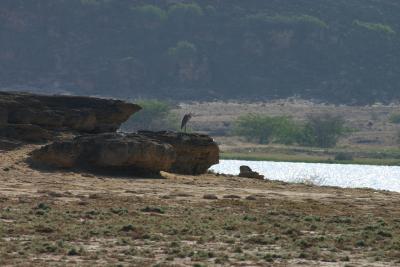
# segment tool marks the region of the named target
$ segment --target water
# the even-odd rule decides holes
[[[347,188],[370,188],[382,190],[386,190],[400,192],[400,167],[386,166],[349,165],[333,164],[305,163],[270,162],[260,161],[224,160],[221,160],[219,165],[215,165],[210,169],[215,172],[235,175],[239,174],[239,166],[246,165],[263,175],[268,179],[288,182],[301,183],[301,182],[324,186],[337,186]]]

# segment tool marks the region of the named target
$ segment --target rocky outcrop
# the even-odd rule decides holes
[[[171,145],[175,149],[177,157],[170,170],[171,172],[181,174],[201,174],[206,172],[211,166],[219,163],[219,148],[212,138],[206,135],[198,134],[193,134],[170,132],[166,131],[160,132],[140,131],[139,134]]]
[[[130,170],[149,173],[164,171],[182,174],[198,174],[205,173],[209,167],[219,162],[219,151],[218,146],[209,136],[198,134],[192,134],[169,132],[151,132],[145,131],[134,134],[127,134],[115,132],[132,114],[140,110],[140,106],[116,100],[111,100],[87,97],[69,96],[50,96],[19,93],[0,92],[0,139],[4,149],[26,142],[57,141],[33,152],[31,156],[32,163],[50,165],[63,168],[82,168]],[[74,139],[57,138],[62,135]]]
[[[0,92],[0,128],[1,126],[0,135],[6,136],[13,131],[20,132],[15,137],[25,141],[34,141],[38,138],[32,138],[23,134],[21,129],[33,128],[35,133],[39,127],[47,131],[68,131],[80,133],[96,133],[113,132],[133,114],[141,109],[140,106],[122,101],[88,97],[72,96],[51,96],[22,93]],[[48,140],[47,136],[43,133],[43,137]]]
[[[79,136],[69,141],[58,141],[53,143],[33,152],[31,158],[34,163],[50,165],[57,167],[68,168],[75,168],[84,167],[100,169],[105,168],[110,168],[125,169],[149,173],[163,171],[185,174],[198,174],[205,173],[209,167],[219,162],[219,150],[217,144],[209,137],[205,135],[167,132],[140,132],[136,134],[111,133]]]
[[[237,176],[245,178],[260,179],[260,180],[264,179],[264,176],[259,174],[258,172],[252,171],[253,170],[249,167],[244,165],[242,166],[240,166],[240,174]]]
[[[76,168],[113,169],[138,171],[150,173],[169,170],[176,158],[176,153],[171,145],[154,140],[135,134],[108,133],[104,134],[100,134],[80,136],[68,141],[58,141],[53,143],[33,152],[31,156],[32,162],[64,168]]]

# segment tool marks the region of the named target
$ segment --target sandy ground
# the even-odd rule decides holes
[[[204,175],[196,177],[163,173],[162,179],[148,179],[51,170],[46,171],[32,169],[26,162],[27,154],[36,146],[27,146],[14,151],[0,151],[0,266],[62,266],[66,265],[99,266],[400,266],[400,194],[388,192],[359,189],[344,189],[254,180],[228,176]],[[215,195],[219,199],[204,199],[207,194]],[[145,210],[146,206],[160,208]]]

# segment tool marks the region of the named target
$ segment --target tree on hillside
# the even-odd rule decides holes
[[[189,42],[185,41],[179,41],[175,46],[168,49],[168,54],[172,61],[175,66],[175,71],[174,75],[177,75],[180,82],[183,83],[193,81],[197,78],[196,73],[197,49],[195,45]]]

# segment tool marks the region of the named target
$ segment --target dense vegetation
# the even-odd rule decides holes
[[[255,141],[261,144],[276,143],[289,145],[295,143],[302,146],[329,147],[335,147],[340,137],[344,136],[349,131],[345,126],[345,122],[343,118],[327,114],[316,115],[308,117],[306,123],[299,123],[288,117],[271,117],[264,115],[249,114],[241,116],[236,120],[233,134],[244,137],[249,141]]]
[[[387,102],[400,97],[400,51],[399,22],[400,4],[398,0],[287,0],[177,1],[155,0],[150,1],[128,0],[2,0],[0,4],[0,85],[4,88],[16,87],[22,89],[29,87],[51,90],[61,89],[80,94],[96,94],[121,97],[149,97],[183,99],[231,98],[264,99],[297,95],[306,98],[316,98],[331,102],[364,103],[379,101]]]

